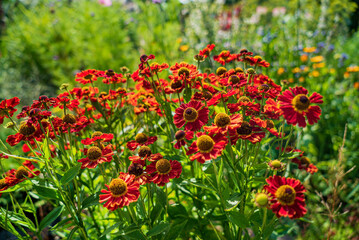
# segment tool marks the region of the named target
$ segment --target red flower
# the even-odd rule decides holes
[[[229,127],[233,128],[235,127],[239,127],[243,121],[243,119],[242,115],[238,114],[234,114],[230,116],[225,113],[219,113],[215,116],[214,123],[212,126],[206,126],[205,125],[204,130],[212,133],[220,133],[225,136],[227,135],[227,132]]]
[[[277,217],[288,217],[292,219],[301,217],[305,215],[307,211],[305,207],[305,201],[304,192],[306,191],[304,187],[299,180],[292,178],[288,178],[282,177],[275,175],[276,176],[271,176],[266,180],[269,185],[265,185],[264,189],[271,193],[273,197],[272,201],[271,210],[275,213]]]
[[[83,144],[86,145],[97,144],[95,143],[99,144],[103,142],[109,142],[113,139],[114,135],[112,134],[108,134],[104,133],[97,131],[99,132],[94,132],[91,137],[92,138],[88,138],[81,140],[82,145]]]
[[[34,178],[34,177],[39,175],[40,173],[40,171],[39,170],[35,170],[35,166],[31,163],[33,162],[26,160],[28,161],[23,162],[23,166],[18,167],[17,169],[13,169],[9,171],[6,175],[8,175],[5,177],[8,187],[13,186],[27,179],[28,178]]]
[[[185,139],[190,140],[193,138],[193,134],[195,134],[191,131],[186,131],[180,130],[176,132],[175,137],[176,141],[177,141],[175,145],[173,146],[177,149],[180,149],[181,147],[186,145]]]
[[[97,146],[93,146],[88,149],[84,149],[84,154],[88,157],[78,160],[78,162],[82,163],[81,167],[82,169],[87,168],[92,169],[97,167],[97,165],[105,162],[109,162],[111,161],[114,154],[110,144],[102,149],[101,148]]]
[[[139,188],[139,183],[136,181],[134,181],[135,176],[125,173],[120,173],[120,177],[113,179],[109,185],[105,184],[108,190],[102,189],[99,202],[101,203],[105,202],[104,207],[105,207],[112,211],[116,210],[117,208],[121,208],[128,205],[132,202],[136,202],[140,195]]]
[[[292,88],[289,88],[289,90],[284,91],[282,95],[278,97],[280,108],[283,112],[283,115],[289,124],[296,125],[297,123],[299,127],[306,127],[305,115],[306,116],[309,124],[311,125],[315,123],[320,119],[321,111],[320,107],[312,104],[315,103],[323,103],[322,96],[315,92],[309,97],[307,96],[308,92],[305,88],[301,87],[296,87]]]
[[[159,186],[163,186],[167,183],[168,183],[170,179],[177,178],[179,178],[181,174],[182,170],[182,166],[181,165],[178,161],[174,160],[161,159],[154,162],[153,162],[149,165],[146,168],[146,170],[149,175],[149,181],[153,182]]]
[[[227,50],[225,50],[220,53],[220,54],[213,57],[214,61],[216,61],[223,65],[225,65],[225,64],[230,62],[234,60],[236,60],[237,56],[236,54],[232,54]]]
[[[4,118],[9,116],[12,117],[15,111],[16,113],[17,109],[13,108],[20,103],[20,99],[16,97],[10,99],[6,99],[0,102],[0,124],[2,124],[4,119]]]
[[[250,120],[249,122],[245,121],[242,122],[240,126],[229,127],[228,129],[230,137],[231,143],[233,145],[235,145],[238,139],[242,139],[247,140],[254,144],[261,141],[265,136],[265,134],[260,127],[258,127],[254,120]]]
[[[303,152],[299,157],[300,158],[296,158],[292,159],[292,163],[293,162],[297,164],[299,169],[303,169],[309,173],[313,174],[318,171],[318,169],[315,165],[311,163],[310,159],[307,157],[303,156]]]
[[[204,104],[198,101],[190,101],[189,103],[185,104],[181,104],[179,108],[176,109],[174,117],[174,123],[178,129],[179,128],[183,127],[186,123],[185,130],[188,131],[197,131],[201,129],[203,125],[205,125],[208,121],[209,108],[205,107],[204,108]]]
[[[202,50],[199,51],[199,55],[204,57],[204,59],[208,57],[209,56],[211,51],[214,49],[215,45],[216,44],[208,44],[207,47],[206,47]]]
[[[130,141],[127,143],[127,147],[131,150],[133,151],[139,146],[147,146],[154,143],[157,139],[157,137],[155,136],[148,137],[146,134],[142,133],[139,133],[135,136],[135,140]]]
[[[222,154],[222,152],[225,147],[227,143],[227,138],[221,134],[217,134],[200,132],[196,134],[197,138],[197,140],[192,143],[187,152],[186,155],[188,155],[195,154],[189,158],[192,161],[197,160],[198,162],[203,163],[208,160],[215,159]]]
[[[75,81],[76,81],[82,84],[87,84],[96,81],[99,76],[103,75],[103,71],[99,71],[94,69],[89,69],[76,74]]]

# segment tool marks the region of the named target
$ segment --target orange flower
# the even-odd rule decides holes
[[[321,62],[325,59],[324,58],[323,56],[315,56],[311,58],[311,60],[310,58],[311,62],[316,63]]]
[[[314,47],[305,47],[303,50],[303,52],[310,53],[317,51],[316,50],[316,48]]]

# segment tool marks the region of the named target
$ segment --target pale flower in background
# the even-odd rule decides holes
[[[98,2],[102,5],[107,6],[111,6],[112,4],[112,0],[99,0]]]

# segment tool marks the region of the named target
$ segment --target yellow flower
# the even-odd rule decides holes
[[[304,77],[300,77],[299,80],[299,82],[304,82],[305,80],[305,78]]]
[[[279,68],[277,73],[279,74],[277,75],[280,75],[284,73],[285,71],[285,70],[282,66],[281,68]]]
[[[188,45],[182,45],[179,47],[180,51],[184,52],[188,51],[189,47]]]
[[[349,72],[345,72],[344,74],[344,78],[349,78],[350,77],[350,73]]]
[[[316,48],[314,47],[305,47],[303,50],[303,52],[310,53],[314,52],[315,50],[316,52]]]
[[[321,62],[323,63],[319,63],[313,64],[313,68],[316,69],[317,68],[321,68],[325,67],[325,63]]]
[[[298,73],[302,70],[298,67],[295,68],[291,71],[294,73]]]
[[[308,59],[308,55],[304,54],[300,56],[300,60],[303,62],[306,62]]]
[[[303,68],[303,72],[308,72],[310,70],[308,66],[306,66]]]
[[[359,66],[351,66],[346,68],[347,72],[359,72]]]
[[[178,38],[177,40],[176,38],[176,43],[178,43],[178,44],[182,42],[182,38]]]
[[[315,77],[317,77],[321,74],[319,72],[315,70],[315,71],[312,72],[308,75]]]
[[[354,88],[358,90],[359,88],[359,82],[355,82],[354,84]]]
[[[336,70],[334,68],[330,68],[329,72],[332,74],[335,74]]]
[[[289,78],[288,80],[291,84],[292,82],[293,84],[294,80],[293,78]]]
[[[322,62],[324,59],[324,57],[322,56],[314,56],[316,57],[312,57],[311,60],[310,58],[311,62],[316,63]]]

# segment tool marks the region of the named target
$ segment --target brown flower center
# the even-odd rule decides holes
[[[296,196],[296,192],[293,187],[292,187],[288,185],[282,185],[276,190],[275,195],[275,196],[282,206],[283,205],[289,205],[289,206],[294,204]]]
[[[87,152],[87,156],[89,159],[89,160],[93,161],[97,160],[102,156],[102,152],[100,148],[96,146],[93,146],[89,148]]]
[[[138,153],[141,158],[150,156],[152,152],[151,153],[151,149],[147,146],[141,146]]]
[[[267,127],[271,129],[275,127],[275,126],[273,121],[268,119],[267,121],[266,119],[266,123]]]
[[[25,179],[23,178],[28,177],[28,171],[22,166],[20,166],[17,170],[15,174],[15,177],[18,179]]]
[[[209,136],[207,135],[203,135],[198,138],[196,143],[198,148],[201,153],[208,153],[212,151],[214,147],[215,143],[213,139]]]
[[[309,158],[304,156],[303,155],[300,159],[300,162],[305,165],[309,165],[311,162]]]
[[[227,69],[223,67],[219,67],[216,71],[216,74],[219,76],[225,74],[227,71]]]
[[[135,137],[135,141],[140,144],[143,144],[147,142],[148,138],[146,134],[142,133],[138,133]]]
[[[208,100],[212,99],[212,95],[213,96],[209,91],[203,91],[202,94],[203,98],[207,100]]]
[[[186,135],[185,131],[181,130],[180,130],[176,132],[175,137],[176,140],[179,141],[184,139]]]
[[[243,73],[244,72],[242,68],[238,67],[236,69],[235,67],[235,72],[238,73]]]
[[[225,113],[218,113],[215,118],[214,121],[215,125],[219,127],[223,128],[230,124],[230,117]]]
[[[177,81],[175,80],[171,82],[171,88],[175,90],[181,88],[182,86],[182,82],[181,81]]]
[[[298,94],[298,95],[294,97],[292,101],[292,105],[293,105],[296,111],[305,111],[309,108],[310,104],[310,100],[306,95],[302,94]]]
[[[6,179],[0,179],[0,189],[1,189],[7,186],[7,184],[5,180]]]
[[[179,77],[180,76],[184,75],[184,77],[188,78],[190,74],[190,73],[189,69],[185,67],[181,67],[178,72]]]
[[[248,122],[244,121],[241,125],[242,126],[236,129],[238,130],[236,130],[239,135],[250,135],[252,132],[252,127]]]
[[[142,175],[143,173],[143,166],[141,164],[137,163],[133,163],[129,166],[128,170],[129,174],[135,175],[137,177]]]
[[[98,137],[102,135],[103,133],[99,131],[95,131],[92,135],[91,138]]]
[[[189,108],[186,108],[183,114],[184,119],[188,122],[192,122],[196,121],[197,117],[198,119],[198,114],[197,110],[191,107],[187,107]]]
[[[238,76],[236,75],[231,75],[228,80],[230,83],[234,84],[238,84],[240,80]]]
[[[89,74],[85,76],[84,79],[91,80],[92,79],[94,75],[90,74]]]
[[[125,181],[119,178],[117,178],[112,180],[109,186],[112,196],[117,197],[119,197],[125,195],[127,192],[127,185]]]
[[[166,159],[161,159],[156,162],[156,168],[159,174],[168,174],[171,170],[171,166],[170,162]]]
[[[69,114],[64,115],[62,119],[63,121],[64,122],[70,124],[75,124],[76,122],[76,118],[73,114],[69,113]]]
[[[30,136],[35,133],[36,129],[35,128],[32,124],[28,124],[24,122],[22,123],[21,124],[19,129],[19,133],[27,137]]]
[[[237,102],[239,103],[244,102],[242,103],[246,102],[250,102],[250,99],[249,98],[245,96],[241,96],[238,100]]]
[[[263,84],[259,86],[258,89],[260,91],[268,91],[270,89],[269,85],[265,84]]]

